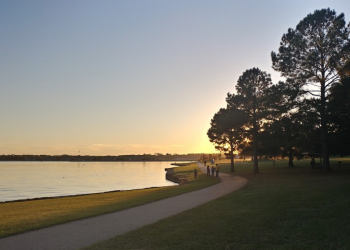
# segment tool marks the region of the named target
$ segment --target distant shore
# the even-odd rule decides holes
[[[65,154],[61,155],[17,155],[13,154],[7,155],[0,155],[0,161],[60,161],[83,162],[103,162],[126,161],[134,161],[138,162],[143,161],[175,161],[173,162],[182,161],[197,161],[206,157],[210,155],[202,153],[190,154],[161,154],[157,154],[127,155],[117,155],[113,156],[109,155],[105,156],[78,155],[69,155]],[[217,153],[213,155],[218,155]],[[213,156],[212,153],[210,156]]]

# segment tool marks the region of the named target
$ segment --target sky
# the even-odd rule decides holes
[[[221,108],[226,106],[225,99],[228,92],[235,93],[235,83],[245,70],[256,67],[271,74],[273,82],[281,80],[279,72],[273,72],[270,53],[278,50],[282,35],[290,28],[294,28],[304,17],[318,9],[329,8],[345,15],[346,23],[350,22],[350,0],[299,0],[289,1],[271,0],[247,1],[229,0],[178,0],[174,1],[154,0],[97,1],[87,0],[0,0],[0,154],[36,154],[109,155],[171,153],[211,153],[216,152],[206,134],[213,116]]]

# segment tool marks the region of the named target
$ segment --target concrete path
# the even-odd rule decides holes
[[[196,191],[165,199],[140,206],[109,214],[72,222],[22,234],[0,239],[0,249],[3,250],[72,250],[79,249],[90,245],[113,237],[155,222],[203,204],[241,188],[247,183],[246,179],[241,177],[220,173],[221,182],[213,186]],[[198,164],[202,172],[207,173],[204,164]]]

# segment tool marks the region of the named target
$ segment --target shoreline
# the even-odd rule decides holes
[[[161,188],[178,186],[179,185],[175,185],[171,186],[149,187],[136,189],[124,190],[115,190],[102,192],[94,193],[81,194],[71,195],[67,195],[48,197],[44,197],[32,198],[15,200],[5,201],[0,201],[0,204],[8,203],[23,202],[29,201],[44,200],[48,200],[64,198],[76,197],[85,196],[95,195],[112,193],[125,192],[132,191],[136,191],[152,189]],[[178,184],[179,183],[174,182],[174,183]]]
[[[165,199],[201,189],[218,183],[218,179],[209,179],[204,177],[196,181],[192,181],[187,185],[176,185],[168,187],[153,187],[123,191],[118,190],[99,193],[69,196],[32,199],[20,200],[4,202],[0,203],[0,210],[2,210],[0,217],[1,224],[0,231],[0,238],[2,238],[17,234],[49,227],[61,224],[116,212]],[[179,170],[179,175],[188,175],[189,180],[193,179],[192,173],[188,173],[188,167]]]
[[[94,243],[119,235],[143,226],[148,225],[192,208],[198,206],[202,205],[212,200],[232,192],[244,186],[247,181],[242,178],[236,177],[226,174],[222,174],[220,178],[221,182],[213,178],[207,178],[204,174],[196,181],[192,181],[190,185],[184,185],[174,189],[178,192],[170,192],[166,191],[150,199],[150,196],[142,194],[138,196],[147,199],[127,208],[116,210],[114,212],[101,214],[100,207],[95,207],[102,216],[90,216],[85,219],[81,219],[58,225],[52,227],[48,227],[33,231],[32,229],[27,233],[10,236],[0,239],[1,245],[8,249],[54,249],[71,250],[78,249],[89,246]],[[184,172],[189,171],[184,168]],[[17,218],[20,223],[23,222]]]
[[[40,190],[35,190],[30,188],[21,188],[20,184],[11,189],[11,184],[5,185],[5,189],[1,192],[3,195],[0,200],[0,204],[12,202],[20,202],[38,200],[61,198],[101,194],[115,192],[121,192],[159,188],[179,185],[175,181],[169,180],[165,177],[164,169],[171,166],[171,164],[177,164],[172,161],[144,162],[126,162],[125,164],[121,162],[108,163],[104,162],[84,162],[80,163],[70,162],[63,162],[62,163],[56,161],[48,162],[34,162],[11,161],[7,162],[3,162],[0,167],[4,166],[8,173],[13,168],[10,166],[27,167],[34,167],[34,169],[43,169],[39,171],[51,171],[51,165],[53,169],[68,166],[74,167],[74,169],[78,169],[78,164],[80,164],[81,174],[80,175],[79,184],[72,184],[72,176],[69,176],[71,181],[60,181],[61,176],[67,177],[65,173],[58,177],[56,175],[53,183],[47,182],[46,180],[46,185],[42,185]],[[97,177],[97,175],[102,176],[104,175],[98,173],[91,175],[94,178],[100,178],[98,183],[102,186],[95,186],[84,188],[88,185],[88,181],[83,181],[85,170],[89,173],[91,169],[94,171],[107,168],[107,170],[111,169],[112,173],[117,175],[116,169],[121,169],[122,164],[126,165],[125,171],[128,171],[129,167],[138,173],[143,172],[137,167],[152,166],[148,164],[156,164],[157,168],[153,168],[157,173],[157,180],[153,181],[152,176],[142,176],[139,174],[143,179],[142,185],[133,185],[134,181],[133,176],[127,175],[127,179],[121,179],[119,176],[113,183],[109,181],[110,185],[101,184],[101,177]],[[49,187],[49,191],[44,191],[43,186]],[[73,185],[73,189],[68,188]],[[10,188],[7,192],[6,187]],[[95,168],[91,168],[91,166],[95,166]]]

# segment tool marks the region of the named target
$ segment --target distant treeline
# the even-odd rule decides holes
[[[221,154],[201,154],[197,153],[191,154],[165,154],[157,153],[155,154],[129,155],[107,156],[97,156],[83,155],[85,156],[77,155],[69,155],[65,154],[61,155],[17,155],[13,154],[9,155],[0,155],[0,161],[195,161],[200,160],[200,161],[212,159],[221,159]]]

